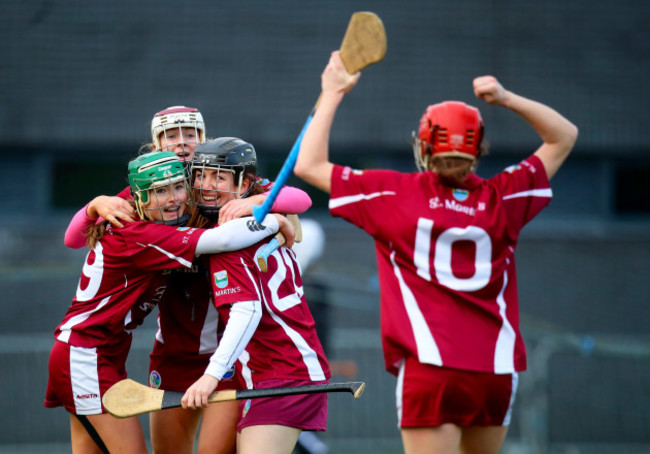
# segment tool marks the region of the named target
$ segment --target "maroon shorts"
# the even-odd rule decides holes
[[[237,427],[239,432],[245,427],[260,425],[279,425],[312,431],[326,431],[328,406],[327,393],[317,393],[277,397],[248,399],[240,403],[240,412],[241,417]],[[325,384],[329,381],[316,382],[295,380],[273,379],[260,382],[256,384],[255,389],[264,388],[298,386],[314,384]]]
[[[49,375],[44,406],[49,407],[63,406],[70,413],[80,415],[92,415],[106,413],[101,402],[101,397],[113,384],[127,377],[125,364],[130,346],[130,341],[115,347],[86,348],[73,346],[61,341],[56,341],[52,348],[49,360]]]
[[[473,426],[503,426],[509,424],[511,411],[517,387],[518,374],[498,374],[459,370],[424,364],[413,358],[407,358],[400,369],[396,390],[398,419],[400,427],[435,427],[448,422],[464,427]]]
[[[149,381],[149,386],[152,387],[170,391],[184,392],[197,380],[204,374],[210,358],[211,354],[196,355],[188,356],[174,356],[150,354]],[[217,390],[244,389],[245,387],[241,381],[240,366],[238,361],[232,369],[220,380]]]

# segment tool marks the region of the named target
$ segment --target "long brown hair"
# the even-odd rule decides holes
[[[109,222],[104,220],[103,222],[94,224],[88,228],[85,234],[86,238],[86,243],[89,249],[94,249],[97,243],[102,239],[105,234]]]
[[[476,170],[480,158],[488,154],[489,150],[489,143],[484,140],[481,144],[477,158],[473,160],[461,157],[449,156],[443,156],[428,154],[423,162],[427,170],[437,173],[445,184],[458,187],[462,186],[465,179]]]
[[[463,183],[467,176],[473,172],[476,162],[465,158],[455,157],[449,157],[431,156],[428,169],[438,174],[444,183],[453,186],[462,186]]]

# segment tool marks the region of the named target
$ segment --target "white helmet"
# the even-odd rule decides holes
[[[171,106],[155,114],[152,120],[151,129],[152,141],[156,151],[161,151],[160,135],[169,129],[187,127],[195,129],[199,144],[205,142],[205,125],[201,114],[198,109],[184,106]]]

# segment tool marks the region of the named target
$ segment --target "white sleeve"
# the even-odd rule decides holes
[[[238,250],[252,245],[273,234],[277,233],[279,229],[279,224],[276,218],[272,214],[268,214],[261,223],[257,223],[254,217],[251,216],[235,219],[217,227],[206,230],[199,239],[196,246],[195,255],[210,254]]]
[[[221,380],[223,376],[232,366],[242,353],[253,335],[258,326],[262,316],[261,302],[258,300],[233,303],[231,308],[228,322],[221,340],[217,349],[210,359],[209,365],[206,369],[205,373]]]

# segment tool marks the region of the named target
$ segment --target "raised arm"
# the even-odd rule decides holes
[[[331,189],[331,177],[333,165],[329,160],[329,137],[336,111],[344,96],[358,81],[360,73],[352,75],[348,74],[337,50],[331,54],[329,62],[321,76],[321,96],[318,106],[308,127],[303,137],[299,153],[294,170],[295,174],[308,183],[329,193]]]
[[[489,104],[503,106],[520,115],[539,135],[544,142],[534,153],[542,161],[549,180],[553,177],[570,153],[577,139],[578,129],[575,125],[553,109],[541,103],[524,97],[505,89],[494,76],[482,76],[474,79],[473,84],[475,95]]]

